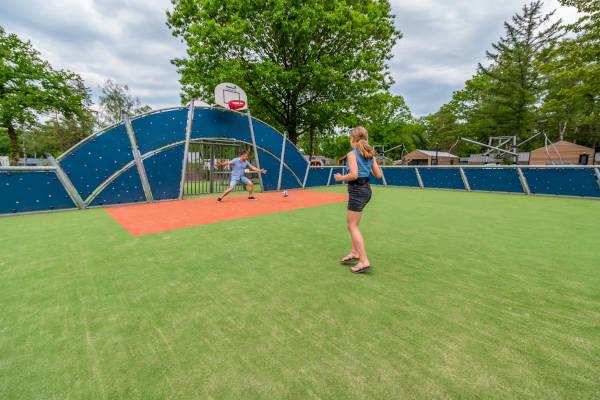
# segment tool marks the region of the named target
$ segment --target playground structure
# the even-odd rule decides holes
[[[267,175],[257,174],[262,191],[282,190],[343,184],[333,181],[333,174],[344,170],[343,166],[322,167],[310,165],[293,143],[267,124],[251,116],[245,93],[236,85],[220,84],[215,90],[216,106],[196,107],[192,100],[188,107],[176,107],[158,110],[132,117],[123,111],[123,121],[88,137],[55,159],[49,155],[50,166],[22,167],[0,166],[0,215],[9,215],[72,209],[81,209],[114,205],[183,199],[185,194],[211,193],[222,189],[229,176],[227,172],[215,169],[215,160],[223,156],[231,158],[243,148],[249,150],[254,165],[267,170]],[[371,179],[371,184],[389,186],[600,198],[600,170],[598,166],[509,166],[479,166],[382,166],[383,179]],[[505,150],[497,146],[481,144],[492,150],[501,150],[505,154],[515,155],[516,151]],[[499,142],[505,146],[511,141],[505,138]],[[204,183],[202,188],[193,188],[194,183]],[[224,148],[236,150],[227,152]]]

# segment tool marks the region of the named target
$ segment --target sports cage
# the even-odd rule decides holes
[[[55,159],[48,155],[50,165],[37,167],[0,167],[0,216],[115,205],[183,199],[184,195],[219,192],[228,186],[231,171],[217,166],[214,161],[235,158],[242,149],[249,150],[253,165],[267,170],[267,174],[251,176],[266,191],[336,185],[332,175],[345,167],[311,167],[295,145],[269,125],[251,116],[249,110],[245,113],[213,107],[196,107],[192,101],[189,107],[177,107],[154,111],[130,118],[125,112],[122,121],[88,137]],[[600,199],[600,166],[581,166],[571,165],[535,166],[406,166],[382,167],[383,179],[371,178],[371,184],[387,186],[578,197]]]

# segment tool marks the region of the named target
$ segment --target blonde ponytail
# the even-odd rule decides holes
[[[371,160],[376,154],[375,150],[372,147],[368,142],[368,134],[367,129],[361,126],[358,126],[352,130],[350,135],[353,140],[356,144],[356,149],[359,154],[365,159]]]

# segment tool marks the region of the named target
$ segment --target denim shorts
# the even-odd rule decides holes
[[[369,178],[359,178],[355,180],[348,182],[348,187],[349,199],[347,209],[351,211],[358,212],[362,212],[367,203],[371,200],[372,192],[369,183]]]
[[[239,179],[231,179],[231,181],[229,187],[232,188],[241,183],[246,184],[248,184],[252,182],[247,178],[244,176],[243,176]]]

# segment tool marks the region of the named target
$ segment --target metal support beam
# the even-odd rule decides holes
[[[126,111],[122,110],[123,119],[130,142],[132,151],[139,175],[144,193],[146,198],[146,201],[151,202],[153,201],[153,197],[147,177],[144,166],[137,143],[135,137],[130,119]]]
[[[332,177],[333,168],[330,168],[330,172],[328,178],[327,185],[325,186],[330,186],[331,177]]]
[[[414,167],[416,168],[414,168],[419,185],[420,188],[424,188],[424,185],[422,179],[418,170],[418,168]]]
[[[181,200],[183,199],[184,189],[187,169],[189,149],[189,146],[191,138],[191,133],[194,115],[195,106],[194,103],[194,98],[190,102],[187,118],[185,137],[184,151],[182,165],[180,182],[178,199]]]
[[[384,184],[385,187],[387,187],[387,184],[384,172],[384,169],[380,167],[380,168],[382,175],[382,180]]]
[[[46,154],[46,157],[55,168],[56,166],[56,173],[59,180],[62,184],[69,195],[79,209],[84,209],[85,207],[83,200],[72,183],[68,176],[54,157],[50,154]]]
[[[468,181],[467,177],[462,167],[459,167],[460,174],[462,178],[465,188],[469,193],[471,190],[470,185]]]
[[[505,153],[512,155],[516,155],[516,153],[511,151],[506,150],[498,147],[486,144],[469,139],[462,137],[458,137],[459,140],[462,140],[470,143],[475,144]]]
[[[283,169],[285,153],[286,141],[287,133],[284,133],[283,139],[282,146],[280,161],[279,174],[277,188],[278,192],[281,188],[281,185]]]
[[[521,169],[522,168],[516,168],[519,176],[519,179],[521,183],[523,189],[526,194],[530,196],[531,192],[525,177]]]
[[[257,149],[255,136],[254,134],[252,118],[251,115],[249,107],[247,110],[247,114],[250,132],[252,141],[253,149],[256,161],[256,167],[260,170],[261,169],[260,164],[259,155]],[[265,191],[265,189],[263,185],[262,174],[259,170],[258,176],[259,176],[259,182],[261,187],[261,191]]]
[[[594,171],[596,176],[597,182],[600,188],[600,168],[594,168]]]
[[[304,189],[306,184],[310,168],[310,162],[307,162],[307,166],[303,182],[302,187]]]

